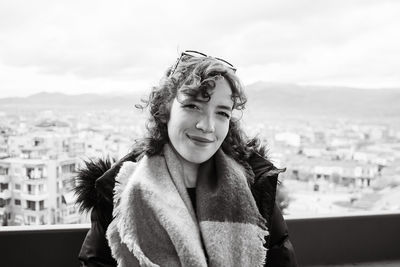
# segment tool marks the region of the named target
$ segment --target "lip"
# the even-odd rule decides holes
[[[204,146],[214,142],[215,141],[204,137],[203,137],[195,135],[191,135],[187,134],[185,135],[192,141],[197,144]]]

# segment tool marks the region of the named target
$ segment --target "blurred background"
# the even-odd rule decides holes
[[[280,178],[277,201],[287,216],[317,216],[371,212],[400,211],[400,78],[398,71],[400,67],[400,2],[380,0],[316,1],[305,0],[289,1],[128,1],[0,1],[0,222],[2,226],[13,225],[66,224],[87,222],[87,216],[78,212],[72,191],[72,179],[84,160],[106,157],[118,159],[125,155],[134,141],[144,134],[146,113],[134,108],[185,49],[192,49],[225,59],[235,65],[249,98],[242,122],[249,136],[259,136],[269,148],[269,156],[274,164],[288,169]]]

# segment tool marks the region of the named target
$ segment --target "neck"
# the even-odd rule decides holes
[[[188,188],[192,188],[196,187],[198,170],[199,164],[197,163],[190,162],[183,158],[174,147],[170,142],[170,146],[177,156],[177,157],[181,163],[182,167],[182,174],[185,186]]]
[[[198,170],[199,164],[191,162],[188,161],[181,156],[175,149],[171,143],[171,146],[177,157],[181,163],[182,167],[182,174],[185,186],[188,188],[192,188],[196,187],[197,177]]]
[[[183,177],[185,185],[187,188],[191,188],[196,187],[197,178],[198,168],[199,164],[191,163],[180,157],[182,163],[183,169]]]

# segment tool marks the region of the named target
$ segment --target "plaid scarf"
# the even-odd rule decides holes
[[[261,266],[265,263],[266,251],[263,245],[268,232],[265,226],[265,220],[260,214],[250,190],[243,167],[225,154],[220,150],[208,161],[200,166],[198,176],[196,190],[196,215],[184,183],[181,163],[173,150],[169,145],[165,145],[162,156],[143,157],[139,163],[125,162],[116,178],[117,182],[114,191],[114,218],[107,230],[107,237],[113,256],[117,261],[119,266]]]

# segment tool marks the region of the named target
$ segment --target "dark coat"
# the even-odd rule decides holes
[[[80,171],[77,177],[77,186],[75,190],[78,198],[76,203],[80,204],[81,210],[91,211],[91,226],[82,245],[79,257],[82,266],[116,266],[116,262],[111,255],[111,251],[108,245],[105,235],[108,226],[112,220],[113,198],[113,190],[115,183],[115,178],[124,161],[136,161],[138,155],[131,153],[112,166],[110,161],[105,161],[101,160],[86,162],[86,167]],[[249,163],[254,174],[254,180],[251,186],[251,190],[255,199],[261,215],[266,219],[270,234],[267,238],[265,246],[269,249],[268,250],[265,266],[281,267],[295,267],[297,264],[294,249],[289,239],[288,230],[279,208],[275,202],[276,189],[278,178],[278,174],[283,171],[277,168],[258,153],[254,153],[249,159]]]

